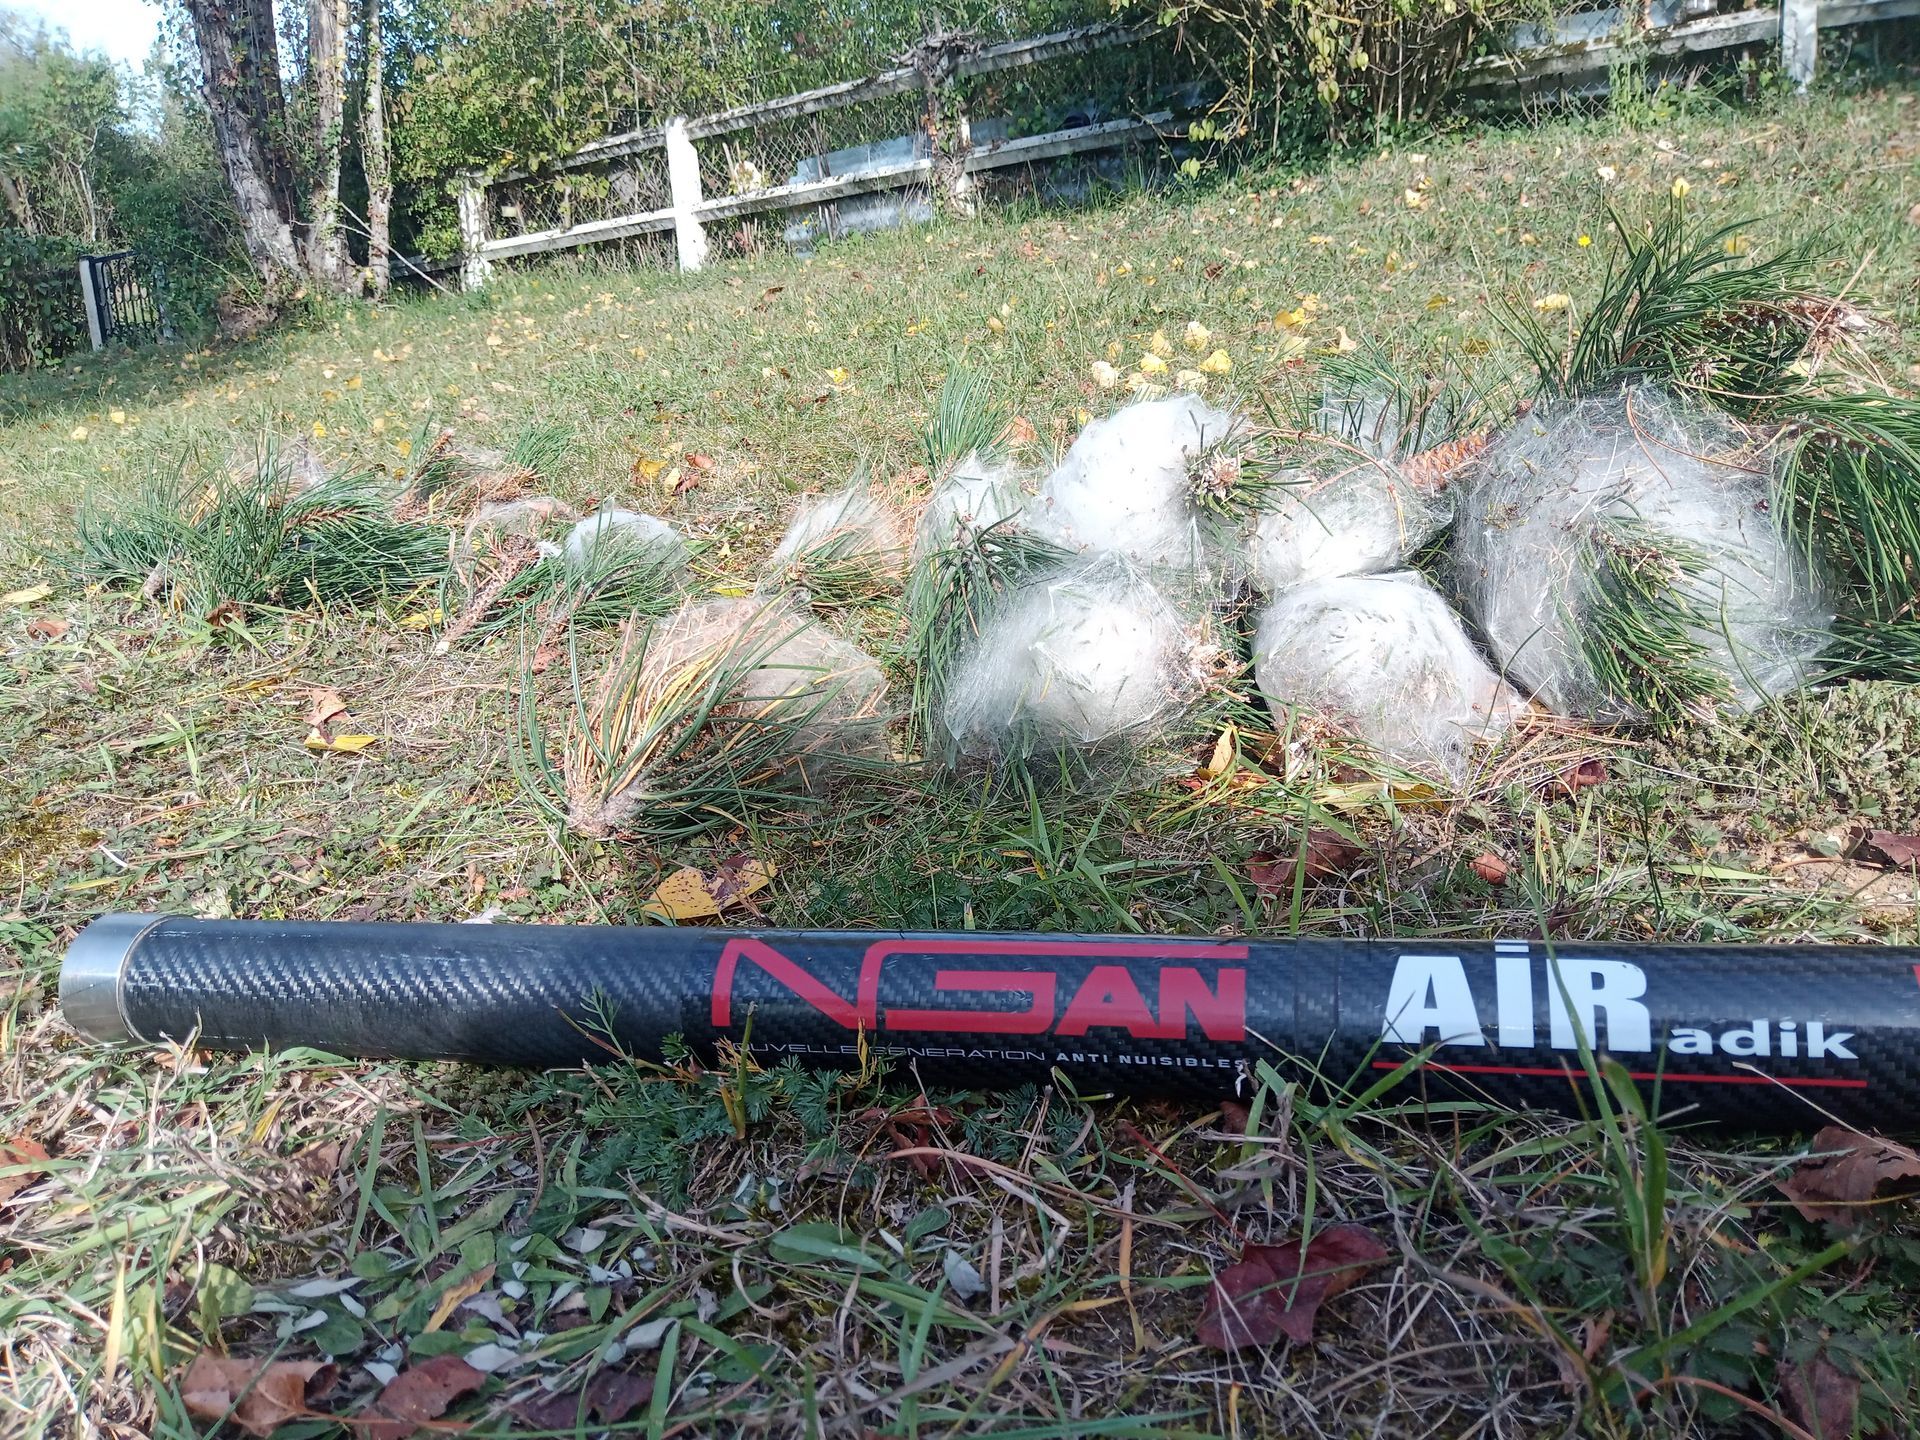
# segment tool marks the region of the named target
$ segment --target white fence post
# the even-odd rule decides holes
[[[1783,67],[1797,91],[1805,92],[1815,76],[1818,53],[1818,0],[1780,0],[1781,47]]]
[[[685,117],[675,117],[664,126],[664,141],[679,268],[683,271],[697,271],[703,268],[709,253],[709,243],[697,211],[703,197],[697,152],[688,133]]]
[[[470,172],[463,175],[458,200],[458,213],[462,255],[461,282],[463,290],[474,291],[482,288],[490,276],[491,265],[482,248],[488,239],[488,225],[485,184],[480,176]]]
[[[98,352],[104,348],[103,326],[98,297],[96,293],[91,257],[82,256],[77,263],[92,350]]]

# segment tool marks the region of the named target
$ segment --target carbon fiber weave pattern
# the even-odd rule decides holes
[[[748,1044],[757,1061],[848,1067],[880,1051],[930,1085],[997,1088],[1064,1075],[1083,1095],[1114,1091],[1217,1098],[1245,1089],[1247,1069],[1263,1059],[1284,1073],[1362,1089],[1424,1051],[1428,1062],[1398,1088],[1403,1099],[1479,1098],[1565,1111],[1592,1107],[1576,1048],[1580,1034],[1630,1069],[1659,1110],[1749,1128],[1817,1128],[1827,1114],[1884,1129],[1920,1124],[1920,952],[1870,947],[1652,947],[1471,942],[1198,940],[1049,935],[906,935],[883,932],[727,932],[663,928],[165,921],[147,931],[122,969],[121,1008],[137,1035],[228,1048],[305,1045],[350,1055],[454,1059],[501,1065],[556,1066],[610,1059],[610,1048],[657,1059],[663,1037],[678,1033],[709,1057],[720,1043]]]

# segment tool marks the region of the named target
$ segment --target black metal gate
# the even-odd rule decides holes
[[[159,267],[144,268],[130,249],[105,255],[84,257],[81,264],[85,267],[95,349],[111,344],[145,344],[171,338],[171,331],[159,293],[162,277]]]

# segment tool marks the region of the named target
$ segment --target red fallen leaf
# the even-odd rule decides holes
[[[1920,836],[1859,827],[1853,830],[1849,858],[1866,863],[1896,868],[1908,868],[1920,861]]]
[[[953,1114],[944,1107],[923,1105],[909,1106],[890,1114],[877,1110],[868,1112],[867,1118],[878,1121],[880,1132],[902,1150],[926,1150],[942,1146],[941,1132],[953,1124]],[[949,1163],[942,1157],[928,1154],[912,1154],[904,1158],[925,1180],[932,1181],[941,1177]]]
[[[1799,1163],[1789,1175],[1777,1183],[1803,1217],[1814,1221],[1827,1220],[1842,1228],[1853,1228],[1867,1218],[1867,1206],[1877,1200],[1920,1193],[1920,1155],[1911,1149],[1838,1126],[1828,1126],[1812,1139],[1812,1157]]]
[[[1500,857],[1490,852],[1485,852],[1472,859],[1471,866],[1476,874],[1490,885],[1503,885],[1510,876],[1510,866]]]
[[[1249,1133],[1251,1118],[1249,1107],[1237,1101],[1231,1100],[1223,1100],[1218,1104],[1221,1116],[1219,1129],[1226,1132],[1243,1135]]]
[[[1789,1416],[1815,1435],[1827,1440],[1843,1440],[1854,1435],[1861,1386],[1857,1379],[1842,1372],[1827,1359],[1824,1353],[1817,1353],[1809,1365],[1801,1365],[1783,1360],[1778,1368],[1782,1394]]]
[[[714,469],[715,463],[710,456],[699,453],[689,453],[686,457],[686,464],[692,469],[703,472],[708,472]]]
[[[1249,879],[1263,896],[1270,898],[1292,892],[1296,862],[1301,864],[1308,881],[1328,879],[1350,872],[1364,855],[1363,851],[1337,832],[1326,828],[1315,827],[1309,830],[1302,852],[1290,853],[1261,852],[1249,857],[1247,871]]]
[[[238,602],[228,599],[219,602],[208,612],[205,618],[207,624],[216,629],[242,622],[245,616],[245,607]]]
[[[65,619],[42,617],[30,621],[26,627],[26,632],[29,637],[48,641],[56,641],[64,637],[71,629],[71,623]]]
[[[20,1136],[0,1143],[0,1168],[19,1166],[35,1168],[24,1169],[19,1173],[0,1176],[0,1205],[41,1178],[34,1170],[44,1167],[51,1157],[43,1146],[30,1138]]]
[[[1001,439],[1012,448],[1033,444],[1037,439],[1037,431],[1029,420],[1021,416],[1014,416],[1006,426]]]
[[[287,1421],[313,1415],[312,1402],[332,1386],[336,1373],[334,1366],[318,1362],[275,1361],[219,1356],[203,1352],[195,1357],[180,1384],[182,1400],[191,1417],[209,1421],[228,1420],[254,1436],[265,1437]]]
[[[1541,793],[1548,798],[1562,798],[1575,796],[1583,789],[1603,784],[1610,778],[1605,762],[1597,758],[1591,758],[1571,767],[1546,782]]]
[[[406,1440],[428,1423],[439,1419],[455,1400],[480,1388],[487,1377],[458,1356],[449,1354],[432,1357],[396,1376],[355,1420],[353,1428],[361,1440]]]
[[[513,1413],[534,1429],[564,1431],[572,1430],[584,1413],[607,1425],[617,1424],[651,1397],[655,1383],[651,1376],[612,1371],[602,1371],[593,1376],[584,1386],[538,1395],[513,1405]]]
[[[1222,1351],[1275,1344],[1282,1335],[1301,1345],[1310,1342],[1319,1306],[1353,1284],[1365,1267],[1384,1259],[1391,1253],[1372,1232],[1358,1225],[1337,1225],[1317,1233],[1306,1243],[1304,1261],[1299,1240],[1276,1246],[1248,1244],[1238,1262],[1216,1275],[1196,1331],[1199,1342]]]

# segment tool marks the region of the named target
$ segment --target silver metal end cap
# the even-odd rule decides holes
[[[59,984],[61,1009],[68,1023],[88,1038],[105,1044],[139,1038],[127,1023],[120,1000],[120,984],[125,965],[139,939],[163,917],[150,914],[108,914],[95,919],[73,939],[62,962]]]

